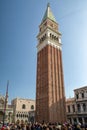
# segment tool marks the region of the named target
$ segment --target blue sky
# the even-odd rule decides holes
[[[18,97],[34,99],[35,99],[36,83],[36,65],[37,51],[36,46],[38,42],[36,37],[39,31],[38,27],[40,24],[46,9],[47,3],[50,2],[51,9],[59,25],[59,29],[62,34],[62,44],[63,62],[64,78],[66,97],[72,97],[74,93],[73,92],[74,89],[77,88],[87,85],[87,0],[65,0],[67,1],[59,0],[30,0],[0,0],[0,94],[5,95],[7,80],[9,80],[9,103],[13,98]]]

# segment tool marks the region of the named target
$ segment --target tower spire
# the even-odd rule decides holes
[[[50,3],[48,3],[47,6],[47,8],[45,12],[44,16],[42,20],[42,22],[46,20],[47,18],[55,22],[56,22],[56,20],[52,12],[50,7]]]
[[[50,7],[50,3],[49,4],[48,2],[47,7]]]

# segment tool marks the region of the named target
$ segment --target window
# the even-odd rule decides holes
[[[82,98],[84,98],[84,93],[82,93]]]
[[[21,113],[21,117],[22,119],[22,115]]]
[[[52,34],[50,32],[50,37],[52,37]]]
[[[83,103],[83,110],[85,113],[86,109],[86,105],[87,104]]]
[[[70,106],[68,106],[68,113],[70,113]]]
[[[75,112],[75,105],[72,105],[73,112]]]
[[[22,106],[22,109],[25,109],[26,107],[26,105],[24,103]]]
[[[18,114],[16,116],[18,119]]]
[[[77,104],[77,111],[80,112],[81,112],[80,104]]]
[[[34,105],[31,105],[31,109],[34,109]]]
[[[79,94],[76,94],[76,99],[80,98],[79,97]]]

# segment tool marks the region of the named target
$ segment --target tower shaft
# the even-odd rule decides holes
[[[43,121],[48,122],[65,122],[66,120],[66,111],[65,101],[64,82],[63,69],[62,60],[62,56],[61,39],[61,35],[58,30],[58,26],[52,13],[49,6],[48,6],[41,24],[40,27],[40,31],[38,35],[38,40],[39,42],[37,46],[37,72],[36,91],[36,121],[41,122]]]

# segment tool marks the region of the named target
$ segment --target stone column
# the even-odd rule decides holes
[[[82,123],[85,124],[84,118],[82,116]]]
[[[74,121],[72,117],[71,120],[72,124],[74,124]]]
[[[81,114],[83,111],[83,104],[80,104],[81,110]]]
[[[76,118],[77,122],[78,124],[79,122],[78,117]]]

